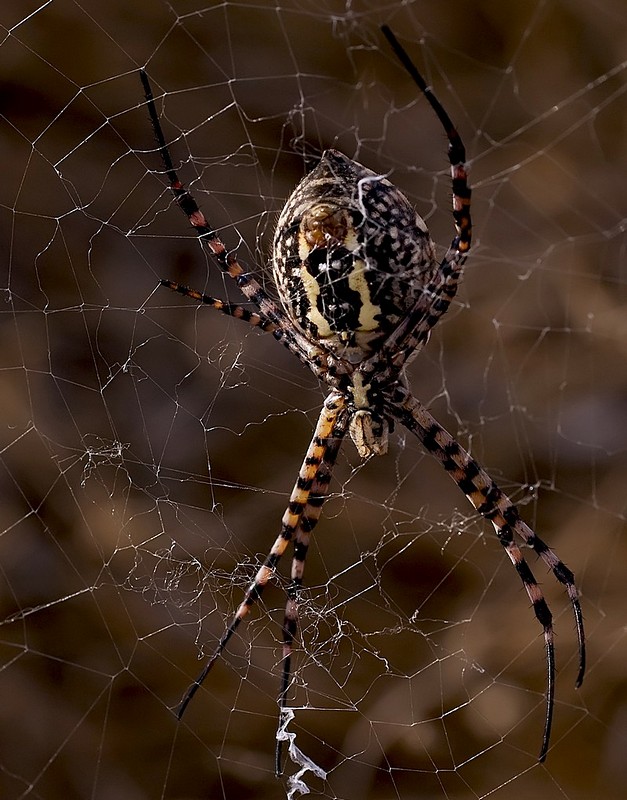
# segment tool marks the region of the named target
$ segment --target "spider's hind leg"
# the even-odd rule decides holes
[[[225,301],[206,294],[197,290],[168,279],[161,279],[160,285],[172,291],[196,301],[216,310],[225,315],[244,321],[253,327],[257,327],[266,332],[276,333],[278,326],[259,313],[249,310],[241,305]]]
[[[248,301],[259,310],[259,314],[250,313],[241,306],[224,302],[187,288],[168,280],[163,280],[162,285],[206,304],[226,314],[242,319],[269,331],[304,363],[309,365],[310,342],[301,332],[293,328],[283,310],[269,296],[256,278],[241,265],[235,252],[228,249],[189,191],[181,181],[175,168],[161,125],[149,79],[145,71],[141,70],[140,75],[146,99],[146,103],[158,148],[175,201],[190,223],[203,246],[209,250],[222,272],[228,275],[237,285]]]

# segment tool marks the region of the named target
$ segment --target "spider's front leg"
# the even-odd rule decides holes
[[[279,731],[281,730],[286,706],[291,673],[291,660],[293,643],[298,629],[298,601],[303,582],[304,568],[311,534],[319,519],[324,501],[328,493],[333,469],[347,429],[348,421],[348,412],[344,408],[339,415],[329,437],[317,472],[313,480],[307,501],[302,511],[299,522],[294,534],[294,552],[291,571],[291,580],[287,590],[287,600],[283,628],[283,663],[281,685],[279,696],[280,717],[279,722]],[[275,758],[275,773],[278,778],[282,773],[282,740],[277,733],[277,740]]]
[[[309,535],[317,521],[322,503],[328,489],[331,470],[348,423],[348,416],[343,395],[333,391],[326,399],[283,518],[280,533],[241,602],[212,655],[198,677],[189,687],[176,710],[176,715],[180,719],[189,703],[203,682],[242,621],[259,598],[268,582],[274,574],[278,563],[291,541],[295,541],[295,552],[292,573],[292,589],[288,600],[284,625],[284,665],[280,701],[281,709],[284,705],[289,679],[291,646],[296,629],[296,595],[302,579]],[[280,747],[276,758],[280,761]]]
[[[514,538],[515,533],[547,564],[556,579],[566,588],[574,615],[578,639],[579,665],[575,687],[581,686],[585,672],[586,656],[583,617],[573,573],[543,541],[522,520],[515,505],[500,489],[485,471],[455,439],[435,419],[427,410],[405,387],[399,385],[388,392],[386,407],[389,413],[419,438],[426,450],[438,459],[478,512],[493,525],[499,540],[520,577],[544,633],[547,668],[547,682],[545,724],[539,760],[544,762],[549,746],[555,695],[555,663],[552,615],[540,587]]]

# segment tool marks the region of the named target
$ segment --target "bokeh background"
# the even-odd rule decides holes
[[[487,525],[477,521],[459,490],[402,430],[396,432],[389,456],[361,465],[351,444],[346,447],[308,560],[293,692],[295,743],[328,777],[303,776],[315,797],[355,798],[623,798],[627,792],[627,741],[625,480],[627,464],[627,328],[626,317],[627,17],[622,0],[427,2],[324,1],[246,2],[17,2],[0,9],[2,289],[0,367],[0,656],[0,793],[3,798],[281,798],[289,784],[272,776],[284,577],[272,586],[179,725],[171,712],[208,653],[272,541],[324,395],[313,377],[272,339],[157,288],[161,276],[239,300],[206,257],[169,196],[143,102],[137,70],[148,69],[177,166],[215,226],[272,291],[268,263],[273,224],[284,200],[322,149],[333,146],[393,179],[425,217],[441,254],[452,236],[444,136],[431,112],[388,50],[378,28],[385,21],[396,31],[458,125],[468,148],[474,191],[475,247],[456,303],[409,371],[415,392],[486,467],[577,575],[589,639],[589,672],[576,692],[576,637],[567,597],[541,564],[530,558],[556,617],[558,681],[552,748],[545,765],[536,764],[543,723],[544,660],[540,632],[520,583]]]

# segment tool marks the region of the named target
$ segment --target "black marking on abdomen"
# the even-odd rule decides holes
[[[346,248],[339,247],[333,249],[321,248],[312,250],[305,263],[306,269],[318,284],[319,292],[316,303],[317,309],[327,322],[334,333],[353,332],[359,329],[359,316],[362,304],[360,295],[349,286],[349,279],[355,268],[362,268],[354,265],[354,254]]]

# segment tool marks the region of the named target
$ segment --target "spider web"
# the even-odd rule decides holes
[[[626,19],[622,0],[467,4],[353,0],[204,3],[193,0],[130,3],[24,2],[2,9],[2,337],[1,546],[0,792],[3,798],[105,798],[296,797],[305,790],[327,798],[620,798],[625,796],[625,655],[626,279]],[[137,69],[147,67],[180,173],[224,239],[268,286],[268,248],[276,213],[313,158],[329,145],[392,177],[425,217],[441,254],[453,235],[444,138],[438,124],[381,39],[383,21],[397,32],[462,132],[471,162],[476,242],[457,301],[409,372],[413,391],[488,470],[577,575],[589,638],[589,671],[583,687],[575,692],[576,642],[567,596],[541,565],[530,559],[556,618],[558,673],[553,744],[545,765],[536,763],[542,733],[545,674],[541,637],[528,601],[497,540],[438,465],[401,429],[393,434],[390,455],[361,464],[350,442],[343,451],[307,564],[287,735],[290,749],[283,780],[272,775],[285,576],[273,582],[179,724],[171,712],[216,641],[274,537],[324,395],[314,378],[269,337],[155,287],[163,276],[238,302],[242,299],[209,262],[167,192],[142,96]]]

